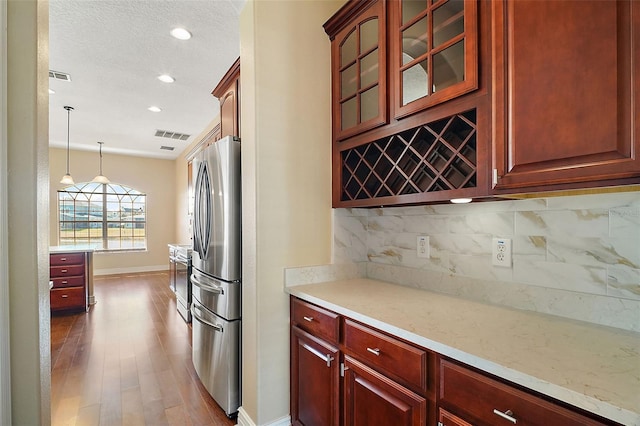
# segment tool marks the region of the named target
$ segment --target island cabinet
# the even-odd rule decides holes
[[[637,118],[640,113],[640,3],[631,0],[578,2],[574,1],[497,1],[492,1],[493,67],[492,73],[494,90],[492,113],[494,122],[493,135],[495,158],[494,193],[533,192],[554,189],[580,188],[640,183],[640,125]]]
[[[344,425],[349,426],[390,425],[413,426],[505,426],[514,424],[532,426],[568,426],[617,425],[615,423],[479,370],[417,345],[316,305],[291,296],[291,408],[292,424],[310,426]]]
[[[333,207],[365,207],[447,200],[453,198],[486,195],[490,189],[489,136],[490,132],[489,61],[480,62],[481,57],[488,58],[490,50],[489,38],[480,39],[479,30],[490,31],[489,3],[472,0],[444,0],[419,2],[410,0],[351,0],[323,25],[331,40]]]
[[[87,256],[85,252],[71,252],[69,253],[55,253],[50,254],[50,279],[54,285],[50,291],[50,308],[52,312],[76,310],[80,311],[82,310],[86,311],[88,307],[88,295],[87,291],[88,285],[88,277]]]

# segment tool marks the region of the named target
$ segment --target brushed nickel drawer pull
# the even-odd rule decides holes
[[[516,418],[512,417],[514,413],[510,410],[506,410],[505,412],[502,412],[494,408],[493,413],[513,423],[514,424],[518,423],[517,422]]]
[[[62,296],[61,294],[61,298],[68,298],[68,295],[67,294],[63,294]]]
[[[371,348],[367,347],[367,351],[377,356],[380,356],[380,349],[378,348]]]
[[[303,316],[303,319],[309,322],[312,322],[314,318],[312,317],[307,316]]]
[[[65,261],[68,259],[64,258],[60,258],[60,261]]]
[[[69,282],[67,281],[61,281],[61,284],[66,284]]]

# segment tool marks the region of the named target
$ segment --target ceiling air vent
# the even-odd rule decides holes
[[[49,71],[49,78],[53,78],[55,79],[67,81],[71,81],[71,78],[69,74],[61,72],[50,70]]]
[[[176,148],[169,146],[161,146],[160,149],[163,150],[172,151]]]
[[[156,130],[155,136],[158,137],[162,137],[171,139],[176,140],[186,141],[191,135],[181,133],[162,130]]]

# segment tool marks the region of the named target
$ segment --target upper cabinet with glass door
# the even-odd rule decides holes
[[[390,20],[389,25],[391,48],[391,73],[394,86],[394,97],[393,108],[395,118],[400,118],[467,93],[478,88],[478,56],[477,3],[473,0],[398,0],[389,3]]]
[[[341,9],[341,13],[325,25],[325,29],[331,38],[332,68],[332,89],[334,140],[341,140],[386,123],[387,117],[386,97],[387,93],[386,80],[386,45],[385,12],[386,2],[382,0],[352,2],[348,7]]]

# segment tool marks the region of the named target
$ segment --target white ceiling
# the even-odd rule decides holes
[[[51,0],[49,4],[49,69],[70,74],[71,82],[49,78],[49,87],[56,92],[50,95],[49,127],[50,147],[67,148],[67,112],[63,107],[67,105],[75,107],[70,116],[69,137],[71,149],[98,151],[98,141],[104,142],[103,152],[156,158],[175,159],[219,113],[219,103],[210,93],[239,55],[238,16],[246,0]],[[187,141],[181,141],[155,136],[156,129],[192,135]],[[176,26],[184,27],[192,33],[192,39],[184,41],[174,39],[169,32]],[[170,84],[160,82],[156,77],[162,74],[172,75],[176,81]],[[152,105],[160,107],[162,112],[150,112],[147,108]],[[176,147],[173,151],[159,150],[162,145]]]

